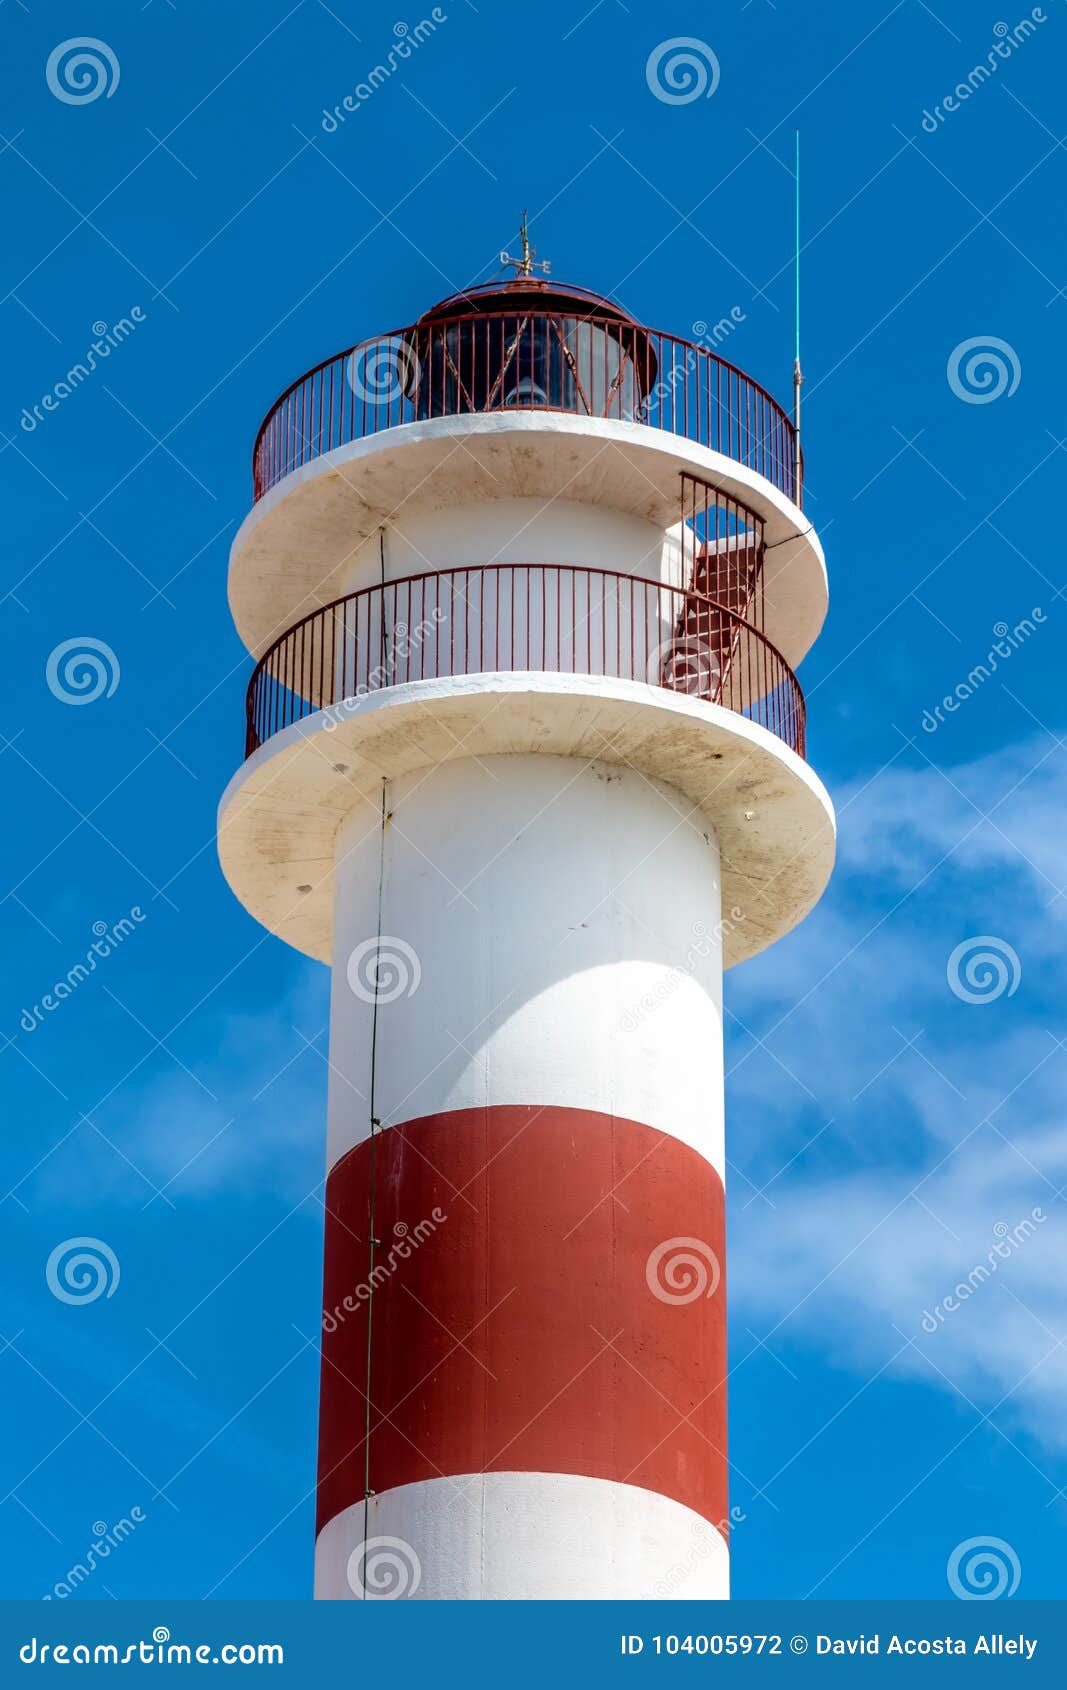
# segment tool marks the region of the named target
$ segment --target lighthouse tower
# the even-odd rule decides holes
[[[722,973],[786,935],[816,903],[829,877],[835,842],[831,801],[805,759],[805,708],[794,671],[818,634],[828,601],[823,551],[801,507],[800,459],[789,418],[767,392],[711,349],[641,325],[609,300],[548,278],[525,242],[512,276],[438,303],[411,326],[347,349],[297,380],[271,409],[254,446],[254,503],[232,546],[228,595],[237,626],[256,662],[248,692],[246,758],[220,803],[219,852],[231,888],[266,929],[332,968],[316,1586],[320,1598],[707,1598],[729,1594]]]

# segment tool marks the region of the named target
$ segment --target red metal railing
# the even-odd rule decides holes
[[[805,705],[797,679],[765,635],[726,606],[698,593],[618,572],[566,566],[503,564],[432,572],[367,588],[320,608],[289,629],[258,662],[248,687],[246,757],[282,728],[319,710],[331,710],[336,721],[364,695],[405,682],[499,671],[534,671],[636,680],[727,707],[772,731],[802,757],[805,750]]]
[[[799,504],[793,426],[787,414],[760,385],[704,346],[602,316],[515,309],[511,312],[479,313],[420,324],[368,340],[314,367],[280,397],[262,424],[253,452],[254,496],[257,500],[284,476],[334,448],[408,422],[434,417],[516,409],[553,410],[654,426],[726,454],[765,476]]]

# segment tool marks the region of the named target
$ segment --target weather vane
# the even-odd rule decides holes
[[[521,216],[520,235],[522,246],[522,258],[513,257],[505,250],[500,252],[500,261],[502,265],[514,265],[516,277],[530,277],[536,269],[547,275],[550,270],[550,261],[536,261],[536,250],[529,243],[527,213],[524,208]]]

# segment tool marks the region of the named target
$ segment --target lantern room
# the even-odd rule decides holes
[[[464,291],[439,303],[419,318],[406,348],[406,390],[418,420],[475,412],[538,408],[639,422],[658,364],[647,333],[613,302],[581,288],[558,285],[524,272],[511,279]]]

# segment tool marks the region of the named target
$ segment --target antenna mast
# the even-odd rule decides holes
[[[794,296],[795,350],[793,376],[794,401],[793,410],[794,434],[794,497],[799,502],[801,487],[801,388],[803,381],[800,345],[800,136],[798,127],[795,131],[794,191]]]

